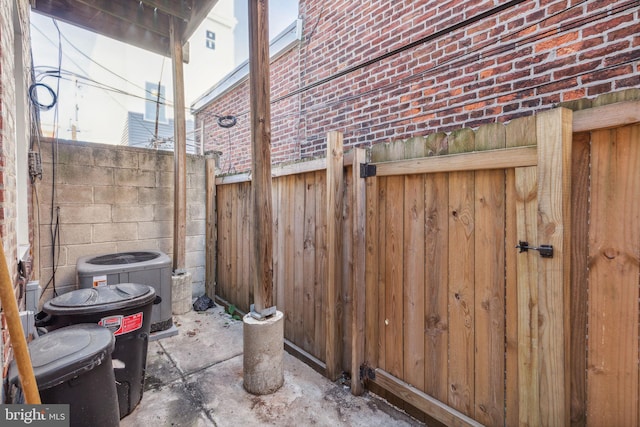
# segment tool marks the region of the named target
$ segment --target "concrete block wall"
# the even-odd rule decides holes
[[[304,26],[302,42],[271,64],[272,100],[328,79],[322,83],[272,104],[272,148],[298,154],[301,158],[322,156],[326,150],[327,131],[343,131],[345,147],[370,145],[466,127],[474,128],[486,123],[505,122],[579,99],[593,99],[602,94],[640,87],[640,13],[636,2],[625,0],[596,0],[581,2],[566,0],[534,0],[521,3],[479,20],[473,18],[507,2],[488,0],[419,0],[408,2],[328,0],[301,0],[299,7]],[[247,151],[250,143],[246,132],[234,129],[228,132],[216,128],[213,114],[240,114],[240,120],[248,120],[243,114],[248,110],[248,92],[244,84],[211,101],[197,116],[198,124],[203,121],[208,132],[205,148],[227,152]],[[250,168],[249,158],[232,156],[234,167],[222,172],[244,171]],[[341,76],[343,71],[364,63],[369,64]],[[381,55],[405,48],[396,54],[377,60]],[[418,42],[435,34],[429,41]]]
[[[43,287],[50,281],[56,264],[55,284],[57,292],[61,293],[77,288],[76,264],[78,257],[128,251],[159,250],[171,256],[173,249],[173,209],[174,159],[172,152],[120,146],[79,142],[46,140],[42,145],[43,179],[37,184],[40,221],[40,282]],[[186,268],[192,274],[193,296],[204,295],[205,247],[205,157],[187,155],[187,223]],[[53,286],[51,281],[46,291],[43,301],[51,297]],[[53,239],[52,232],[59,223],[59,237]],[[56,253],[53,259],[54,240]]]

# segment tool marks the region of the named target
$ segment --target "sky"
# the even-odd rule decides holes
[[[162,85],[167,87],[167,98],[172,98],[171,79],[172,75],[171,60],[59,21],[56,26],[52,19],[36,13],[31,13],[31,39],[36,82],[46,84],[57,94],[57,104],[48,111],[41,111],[41,120],[44,134],[48,135],[54,130],[56,122],[58,138],[72,139],[75,128],[77,140],[114,144],[120,143],[127,111],[144,112],[145,81],[162,81]],[[234,52],[219,71],[213,81],[199,81],[202,92],[215,84],[218,79],[246,60],[248,53],[247,0],[229,0],[222,10],[222,2],[214,10],[220,6],[218,14],[235,14],[228,21],[236,24],[233,36]],[[271,0],[269,4],[270,20],[270,37],[277,35],[298,17],[298,2],[293,0]],[[46,88],[38,87],[37,92],[41,104],[49,104],[53,99]],[[188,93],[187,106],[202,93]],[[60,60],[61,78],[54,77]],[[211,78],[202,76],[208,73],[193,73],[198,79]],[[168,115],[172,116],[171,99],[168,99]],[[185,67],[185,79],[189,78],[188,63]]]

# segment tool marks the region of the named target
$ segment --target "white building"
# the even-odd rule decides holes
[[[150,145],[156,132],[156,116],[159,130],[162,124],[165,131],[173,116],[172,104],[173,92],[170,59],[64,23],[59,22],[60,36],[52,20],[34,13],[32,17],[32,40],[36,78],[57,93],[57,107],[40,113],[44,136],[52,136],[58,122],[57,137],[64,139],[75,139],[101,143],[118,144],[124,139],[128,145],[141,145],[141,140],[129,141],[126,135],[133,120]],[[187,105],[234,67],[234,30],[237,24],[234,14],[234,0],[220,0],[190,39],[188,45],[189,63],[184,65],[185,81],[185,100]],[[46,88],[40,86],[36,92],[42,104],[48,104],[52,97]],[[57,78],[59,44],[62,50],[60,79]]]

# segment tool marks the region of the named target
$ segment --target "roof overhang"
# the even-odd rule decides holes
[[[170,43],[170,21],[174,18],[181,42],[186,42],[217,2],[217,0],[30,0],[32,10],[39,13],[117,40],[165,56],[171,56]]]

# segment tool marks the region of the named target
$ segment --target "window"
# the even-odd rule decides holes
[[[213,31],[207,30],[206,31],[206,47],[210,49],[215,50],[215,34]]]
[[[162,84],[160,87],[157,83],[145,82],[146,97],[145,106],[145,113],[144,120],[155,122],[157,115],[158,122],[167,123],[165,108],[166,94],[165,88]],[[160,88],[160,95],[158,98],[158,88]]]

